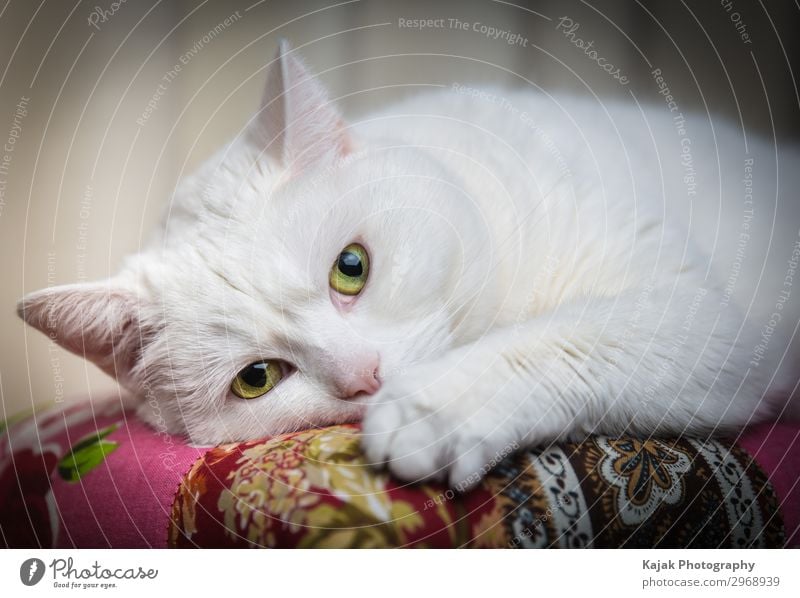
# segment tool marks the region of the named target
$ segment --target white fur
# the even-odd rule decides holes
[[[98,287],[53,289],[27,296],[19,309],[30,324],[56,333],[63,345],[94,360],[143,398],[141,417],[202,444],[244,440],[306,427],[364,419],[364,443],[368,456],[406,480],[442,476],[461,489],[476,483],[486,464],[517,446],[540,444],[590,433],[701,434],[734,429],[769,415],[764,397],[786,342],[774,341],[770,359],[749,367],[758,331],[779,287],[763,291],[751,310],[757,280],[741,276],[733,302],[727,302],[723,289],[741,217],[741,144],[735,128],[702,122],[689,123],[699,194],[687,200],[677,133],[666,109],[551,96],[531,91],[489,90],[480,98],[459,88],[421,95],[346,127],[320,86],[284,44],[270,70],[264,104],[245,134],[229,144],[182,184],[150,248],[129,259],[118,276]],[[328,273],[340,250],[357,240],[369,250],[372,270],[365,289],[351,305],[342,307],[329,290]],[[235,374],[252,361],[272,358],[288,361],[297,370],[264,397],[246,402],[228,391]],[[383,388],[370,398],[341,399],[340,382],[378,354]],[[776,162],[768,144],[748,139],[760,173]],[[779,281],[792,245],[783,244],[768,269]],[[795,298],[784,314],[784,324],[796,324]],[[712,219],[700,225],[687,217],[696,211]],[[89,326],[74,313],[91,314],[100,326]],[[715,253],[714,264],[695,244]],[[716,247],[707,237],[721,229]]]

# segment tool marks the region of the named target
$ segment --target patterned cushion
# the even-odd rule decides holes
[[[339,426],[299,432],[265,440],[206,448],[190,447],[177,438],[147,427],[113,402],[97,408],[87,405],[41,413],[0,426],[0,530],[7,546],[104,547],[172,546],[355,547],[650,547],[771,547],[795,544],[799,534],[800,427],[792,426],[760,426],[737,442],[593,437],[583,442],[520,452],[503,459],[475,490],[461,495],[439,484],[405,485],[367,466],[359,450],[356,426]]]

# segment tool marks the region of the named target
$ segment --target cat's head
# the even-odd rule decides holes
[[[442,352],[462,333],[461,327],[486,281],[486,251],[479,238],[483,227],[468,195],[425,148],[365,139],[343,121],[324,90],[284,42],[270,67],[262,107],[243,132],[182,183],[171,203],[161,230],[147,249],[127,259],[118,275],[103,282],[49,288],[30,294],[19,303],[19,315],[66,348],[88,358],[144,399],[139,413],[156,425],[206,443],[248,439],[312,426],[360,419],[366,402],[391,376],[404,376],[408,366]]]

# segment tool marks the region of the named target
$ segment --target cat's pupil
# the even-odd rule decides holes
[[[351,252],[344,252],[340,254],[338,262],[338,268],[345,276],[352,277],[358,277],[362,275],[363,269],[362,263],[360,257]]]
[[[248,385],[256,388],[260,388],[266,385],[267,381],[267,363],[256,363],[258,364],[253,364],[244,370],[240,375],[242,381]]]

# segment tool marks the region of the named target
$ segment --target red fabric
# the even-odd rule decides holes
[[[439,483],[404,484],[390,478],[386,471],[377,471],[364,461],[358,442],[358,428],[349,424],[288,434],[268,440],[218,446],[208,451],[185,476],[175,501],[170,532],[170,547],[376,548],[412,546],[434,548],[508,546],[499,521],[504,516],[494,497],[498,488],[488,491],[480,486],[462,498]]]
[[[767,475],[778,497],[781,511],[784,521],[787,545],[800,548],[800,429],[797,425],[783,424],[763,424],[750,428],[742,434],[737,443],[750,454]]]
[[[166,547],[169,516],[175,492],[183,475],[206,450],[189,447],[179,438],[159,433],[139,421],[133,412],[123,410],[119,402],[97,406],[84,404],[61,411],[46,412],[10,426],[0,445],[0,523],[9,547],[81,547]],[[105,459],[77,481],[70,481],[59,475],[57,465],[80,440],[110,426],[117,426],[104,440],[117,446]],[[12,514],[7,507],[18,505]]]
[[[174,494],[182,476],[206,450],[189,447],[177,438],[158,434],[128,413],[126,420],[108,439],[119,442],[119,448],[105,458],[103,463],[77,483],[71,483],[54,476],[53,487],[54,498],[60,510],[64,528],[59,536],[58,547],[96,547],[101,548],[119,546],[133,548],[145,547],[164,548]],[[98,421],[97,428],[103,427],[107,423]],[[80,437],[82,433],[73,434],[73,440]]]

